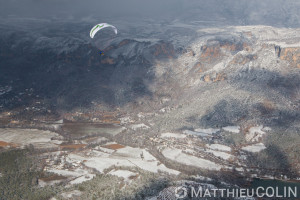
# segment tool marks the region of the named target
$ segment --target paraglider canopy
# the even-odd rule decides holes
[[[103,51],[99,51],[99,53],[102,57],[104,54],[104,52]]]
[[[108,28],[108,27],[113,29],[116,35],[117,33],[118,32],[116,27],[107,23],[100,23],[102,24],[98,24],[93,27],[90,32],[90,37],[93,38],[94,38],[95,34],[100,30],[105,29],[103,28]]]

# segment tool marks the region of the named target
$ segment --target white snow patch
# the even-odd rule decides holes
[[[262,131],[263,127],[262,124],[261,126],[253,127],[250,128],[249,131],[250,134],[258,133],[259,134],[264,134],[266,133]]]
[[[119,149],[116,152],[116,154],[128,157],[141,158],[141,154],[142,156],[143,154],[144,160],[149,161],[153,161],[157,159],[149,153],[149,152],[144,149],[129,147],[127,145],[127,147]]]
[[[270,127],[265,127],[261,130],[267,132],[268,132],[272,130]]]
[[[239,172],[244,172],[244,169],[241,167],[237,168],[234,169]]]
[[[74,153],[71,153],[66,157],[66,161],[72,163],[79,163],[85,160],[85,157],[78,155]]]
[[[80,197],[82,193],[82,192],[78,190],[73,190],[75,191],[66,192],[61,194],[61,196],[65,199],[73,199],[75,197]]]
[[[198,175],[194,177],[196,179],[202,181],[211,181],[214,179],[211,179],[211,178]]]
[[[47,169],[48,172],[50,172],[60,175],[68,177],[73,177],[80,176],[83,175],[77,172],[67,170],[57,169]]]
[[[123,117],[119,119],[121,124],[126,124],[135,122],[129,117]]]
[[[225,145],[219,144],[210,144],[212,145],[206,144],[206,147],[211,149],[221,151],[225,151],[230,152],[231,151],[231,147]]]
[[[67,169],[57,169],[53,168],[55,169],[47,169],[48,172],[52,172],[56,174],[68,177],[79,177],[83,175],[90,174],[85,170],[76,169],[72,171]]]
[[[219,157],[226,160],[232,159],[234,156],[230,154],[224,152],[216,151],[209,149],[207,150],[206,151],[206,152],[211,153],[215,156],[218,157]]]
[[[239,133],[240,131],[240,127],[238,126],[225,126],[227,127],[223,127],[222,129],[229,132],[234,133]]]
[[[79,184],[86,181],[93,179],[95,176],[95,174],[87,174],[83,175],[71,181],[70,180],[70,184]]]
[[[141,113],[138,113],[137,116],[139,119],[145,118],[145,115]]]
[[[185,153],[187,153],[192,154],[197,153],[192,149],[186,149],[182,151]]]
[[[220,129],[215,129],[211,128],[205,129],[199,128],[194,130],[197,132],[208,134],[214,134],[220,131]]]
[[[267,44],[271,44],[273,45],[280,46],[282,48],[296,48],[300,47],[300,42],[297,42],[289,44],[286,42],[282,42],[278,41],[274,42],[276,41],[266,41]]]
[[[143,124],[136,124],[131,126],[131,129],[135,130],[142,129],[149,129],[150,127],[142,123]]]
[[[259,152],[267,148],[266,147],[263,143],[256,143],[258,144],[249,145],[242,148],[242,150],[250,152],[255,153]]]
[[[176,138],[181,139],[186,138],[186,135],[177,133],[162,133],[161,136],[161,138]]]
[[[63,124],[64,120],[62,119],[57,121],[53,122],[56,124]]]
[[[172,109],[170,107],[166,107],[159,110],[160,113],[164,113],[170,111]]]
[[[88,138],[82,141],[86,144],[96,144],[104,142],[108,140],[107,138],[103,137],[96,137],[95,139],[94,137],[92,141],[91,138]]]
[[[212,137],[212,135],[210,134],[205,133],[201,132],[199,132],[188,130],[184,130],[183,133],[185,134],[198,136],[203,137]]]
[[[157,200],[157,197],[155,196],[151,197],[146,197],[145,200]]]
[[[58,180],[48,181],[46,182],[40,179],[38,181],[38,186],[40,187],[44,187],[53,185],[58,184],[64,181],[65,180]]]
[[[193,156],[183,153],[182,150],[173,148],[167,148],[163,150],[162,153],[165,157],[174,161],[187,165],[189,165],[201,168],[213,170],[219,170],[223,167],[220,165],[215,163],[208,160],[203,159],[198,157]]]
[[[248,133],[247,133],[245,137],[246,141],[251,142],[249,141],[254,142],[260,141],[258,140],[263,137],[263,135],[267,134],[263,131],[262,132],[263,127],[261,124],[261,126],[253,127],[250,128]]]
[[[112,170],[114,171],[110,171],[108,174],[114,175],[120,177],[124,179],[124,181],[129,182],[131,177],[134,177],[138,175],[139,174],[126,170]]]
[[[97,150],[99,150],[106,153],[113,153],[115,150],[102,147],[99,146],[94,148]]]

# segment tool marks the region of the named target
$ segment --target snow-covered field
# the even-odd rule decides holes
[[[250,152],[255,153],[259,152],[267,148],[266,147],[263,143],[258,143],[256,144],[250,145],[243,147],[242,146],[242,150]]]
[[[88,167],[93,168],[102,173],[106,169],[114,165],[116,166],[120,166],[137,167],[147,171],[157,173],[158,171],[162,171],[168,173],[177,175],[181,172],[171,169],[167,168],[164,164],[162,164],[153,156],[146,150],[144,149],[128,147],[124,147],[126,148],[119,149],[114,152],[110,154],[108,153],[98,152],[98,155],[95,157],[89,157],[85,159],[84,165]]]
[[[240,131],[240,127],[238,126],[225,126],[227,127],[223,127],[222,129],[228,132],[235,133],[239,133]]]
[[[9,143],[13,143],[21,147],[22,148],[26,146],[27,145],[31,144],[36,148],[48,148],[59,147],[57,146],[63,142],[59,140],[52,140],[51,138],[60,136],[57,133],[49,131],[44,131],[36,129],[28,129],[8,128],[1,128],[0,131],[0,141],[3,141]]]
[[[183,153],[182,150],[174,148],[167,148],[163,150],[162,153],[165,157],[169,159],[186,165],[189,165],[205,169],[214,170],[219,170],[223,167],[222,166],[211,161],[197,157]]]
[[[177,133],[162,133],[161,136],[161,138],[176,138],[181,139],[186,138],[186,135]]]
[[[218,129],[210,128],[206,129],[199,128],[194,130],[197,132],[208,134],[214,134],[220,131],[220,129]]]
[[[188,130],[184,130],[183,133],[189,135],[193,135],[203,137],[212,137],[212,134],[211,134],[200,132]]]
[[[93,179],[93,176],[94,178],[95,174],[85,174],[83,175],[78,177],[71,181],[70,180],[70,184],[79,184],[86,181]]]
[[[212,149],[212,150],[225,151],[230,152],[231,151],[231,147],[225,145],[219,144],[209,144],[211,145],[207,144],[206,147]]]
[[[107,148],[100,147],[102,148],[96,147],[93,149],[87,149],[83,151],[77,152],[73,152],[60,158],[60,164],[58,165],[49,164],[45,169],[46,171],[61,175],[67,177],[72,180],[68,184],[77,184],[92,179],[95,175],[93,172],[94,169],[100,173],[104,173],[105,169],[107,169],[114,166],[135,167],[148,171],[155,173],[163,172],[179,176],[180,172],[166,167],[165,165],[161,163],[152,155],[145,149],[135,148],[126,146],[126,147],[109,151],[103,151]],[[114,170],[109,173],[121,177],[123,177],[126,181],[130,176],[135,176],[138,174],[125,170]],[[72,167],[65,168],[65,164]]]
[[[96,175],[94,174],[89,172],[89,170],[85,169],[81,169],[77,168],[73,170],[63,169],[47,168],[46,171],[50,172],[67,177],[71,180],[69,183],[70,184],[79,184],[86,181],[90,180]]]
[[[219,157],[226,160],[233,159],[234,157],[233,155],[223,152],[213,150],[209,149],[207,150],[206,151],[206,152],[211,153],[215,156],[218,157]]]

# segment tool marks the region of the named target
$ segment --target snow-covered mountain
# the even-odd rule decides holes
[[[58,22],[23,19],[20,23],[7,23],[3,21],[1,26],[0,65],[1,87],[13,87],[11,92],[6,94],[13,101],[1,100],[2,107],[13,106],[14,102],[18,104],[16,95],[30,89],[37,95],[47,101],[50,107],[71,108],[78,106],[90,106],[92,102],[102,103],[109,106],[121,106],[136,101],[140,98],[156,98],[158,92],[166,93],[162,89],[181,91],[194,90],[207,83],[220,81],[241,88],[251,87],[247,81],[256,80],[249,90],[258,90],[263,85],[274,85],[277,79],[292,80],[292,85],[277,86],[277,89],[292,90],[288,92],[281,92],[290,94],[297,91],[299,60],[299,46],[298,29],[277,28],[265,26],[228,27],[210,28],[205,24],[183,23],[176,20],[162,25],[154,22],[145,28],[142,23],[134,25],[120,25],[120,34],[109,43],[104,49],[105,55],[100,57],[97,42],[88,37],[89,27],[87,23],[58,23]]]
[[[89,38],[90,28],[99,21],[93,17],[77,20],[72,19],[64,20],[55,18],[43,19],[11,17],[0,19],[0,150],[4,151],[29,146],[30,156],[35,156],[39,177],[29,177],[31,184],[25,191],[32,193],[30,189],[38,184],[46,190],[50,184],[53,192],[46,197],[68,198],[75,195],[82,199],[107,199],[105,195],[114,195],[115,199],[129,195],[128,199],[160,199],[174,190],[173,185],[197,185],[229,187],[243,186],[254,177],[268,177],[295,180],[299,179],[300,159],[299,155],[300,129],[300,46],[298,14],[288,16],[283,9],[297,13],[296,0],[279,8],[280,1],[262,3],[264,11],[255,11],[256,0],[240,5],[238,1],[191,1],[190,8],[178,7],[178,18],[168,16],[164,20],[156,21],[155,17],[127,22],[123,19],[112,19],[112,23],[119,29],[119,34],[104,45],[101,37]],[[0,178],[13,176],[16,170],[11,174],[4,170],[0,172]],[[26,164],[19,165],[31,173],[32,168],[25,161],[17,160]],[[16,163],[13,156],[9,162]],[[243,5],[252,7],[247,10]],[[192,12],[183,12],[186,8]],[[139,193],[136,188],[143,188]],[[14,195],[7,192],[8,197]],[[99,54],[100,49],[104,55]]]

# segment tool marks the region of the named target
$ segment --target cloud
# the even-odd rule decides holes
[[[176,0],[166,0],[162,1],[156,0],[147,1],[139,0],[112,0],[108,1],[104,0],[41,0],[0,0],[1,4],[1,8],[0,8],[2,15],[11,15],[33,17],[42,17],[57,16],[67,14],[76,16],[89,15],[107,15],[111,17],[125,15],[147,15],[163,13],[163,11],[170,11],[173,7],[174,3],[179,2]]]

